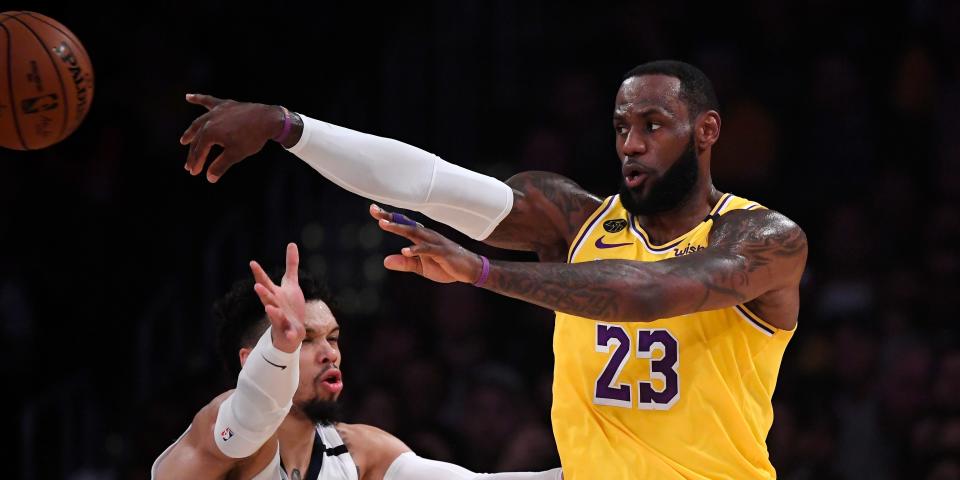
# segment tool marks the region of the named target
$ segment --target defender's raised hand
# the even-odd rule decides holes
[[[287,245],[286,256],[286,269],[280,286],[275,285],[259,264],[255,260],[249,263],[256,282],[254,288],[264,306],[268,317],[271,323],[273,332],[272,339],[274,346],[278,349],[288,353],[294,352],[305,336],[305,301],[303,293],[299,285],[298,273],[299,255],[296,244],[292,243]]]
[[[207,112],[196,118],[180,138],[180,144],[190,146],[185,168],[193,176],[201,173],[213,145],[223,146],[223,152],[212,162],[207,170],[207,180],[214,183],[233,165],[261,150],[266,142],[280,134],[283,130],[287,113],[282,107],[255,103],[238,102],[201,94],[186,94],[186,102],[204,106]]]
[[[466,249],[436,232],[413,221],[401,214],[389,212],[375,205],[370,205],[370,214],[377,220],[381,229],[403,237],[413,242],[411,246],[403,248],[400,255],[389,255],[384,260],[384,266],[391,270],[416,273],[431,280],[441,283],[451,283],[456,281],[468,283],[474,283],[480,277],[482,269],[482,261],[479,255]]]

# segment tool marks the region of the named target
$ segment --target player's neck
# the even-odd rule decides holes
[[[305,415],[294,407],[281,424],[277,431],[280,451],[280,456],[288,475],[295,471],[306,472],[309,467],[315,439],[315,424]]]
[[[313,441],[316,426],[311,419],[295,408],[292,408],[278,429],[277,434],[281,447],[281,454],[288,451],[295,453],[302,450],[309,453],[312,448]]]
[[[703,175],[698,181],[691,194],[679,205],[673,209],[657,214],[636,216],[641,226],[653,242],[660,244],[668,242],[688,232],[703,220],[719,200],[722,194],[713,186],[711,178],[707,175]]]

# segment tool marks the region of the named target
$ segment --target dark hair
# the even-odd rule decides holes
[[[681,83],[680,93],[681,99],[687,104],[690,114],[691,120],[701,113],[710,110],[719,110],[719,105],[711,81],[701,70],[687,63],[674,60],[658,60],[638,65],[624,75],[623,80],[639,76],[659,74],[677,78]]]
[[[254,282],[251,277],[236,282],[226,294],[213,305],[213,312],[217,325],[217,340],[218,352],[225,368],[234,378],[239,374],[241,367],[238,356],[239,349],[243,347],[253,347],[269,325],[263,306],[253,288]],[[321,300],[331,306],[331,296],[327,288],[320,280],[303,270],[299,270],[299,284],[307,302]],[[273,272],[268,275],[276,284],[280,284],[281,272]]]

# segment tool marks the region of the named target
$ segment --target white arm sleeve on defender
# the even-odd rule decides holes
[[[562,476],[559,468],[545,472],[507,472],[491,474],[477,474],[457,465],[423,458],[412,452],[405,452],[396,458],[385,473],[382,480],[560,480]]]
[[[223,453],[232,458],[245,458],[256,452],[272,436],[287,414],[292,404],[292,399],[299,383],[299,360],[300,346],[293,353],[286,353],[274,347],[271,338],[271,330],[269,327],[249,354],[239,376],[236,390],[220,405],[213,433],[215,442]]]
[[[437,156],[415,147],[395,140],[362,133],[300,115],[304,125],[301,139],[289,150],[334,183],[358,195],[401,208],[419,211],[437,221],[448,225],[477,240],[484,240],[511,210],[513,203],[513,190],[503,182],[449,163]]]

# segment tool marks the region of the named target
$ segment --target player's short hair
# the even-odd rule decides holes
[[[710,110],[719,110],[719,104],[711,81],[701,70],[687,63],[675,60],[658,60],[636,66],[624,75],[623,80],[639,76],[659,74],[677,78],[681,83],[680,93],[681,99],[687,104],[690,114],[691,120],[701,113]]]
[[[253,288],[254,281],[251,277],[234,283],[229,291],[213,305],[213,314],[217,324],[217,341],[218,353],[225,368],[233,378],[239,375],[241,368],[238,353],[241,347],[252,348],[269,325],[264,308]],[[332,308],[332,300],[328,289],[322,280],[301,269],[298,273],[300,286],[307,302],[321,300]],[[279,286],[283,272],[276,271],[268,275]]]

